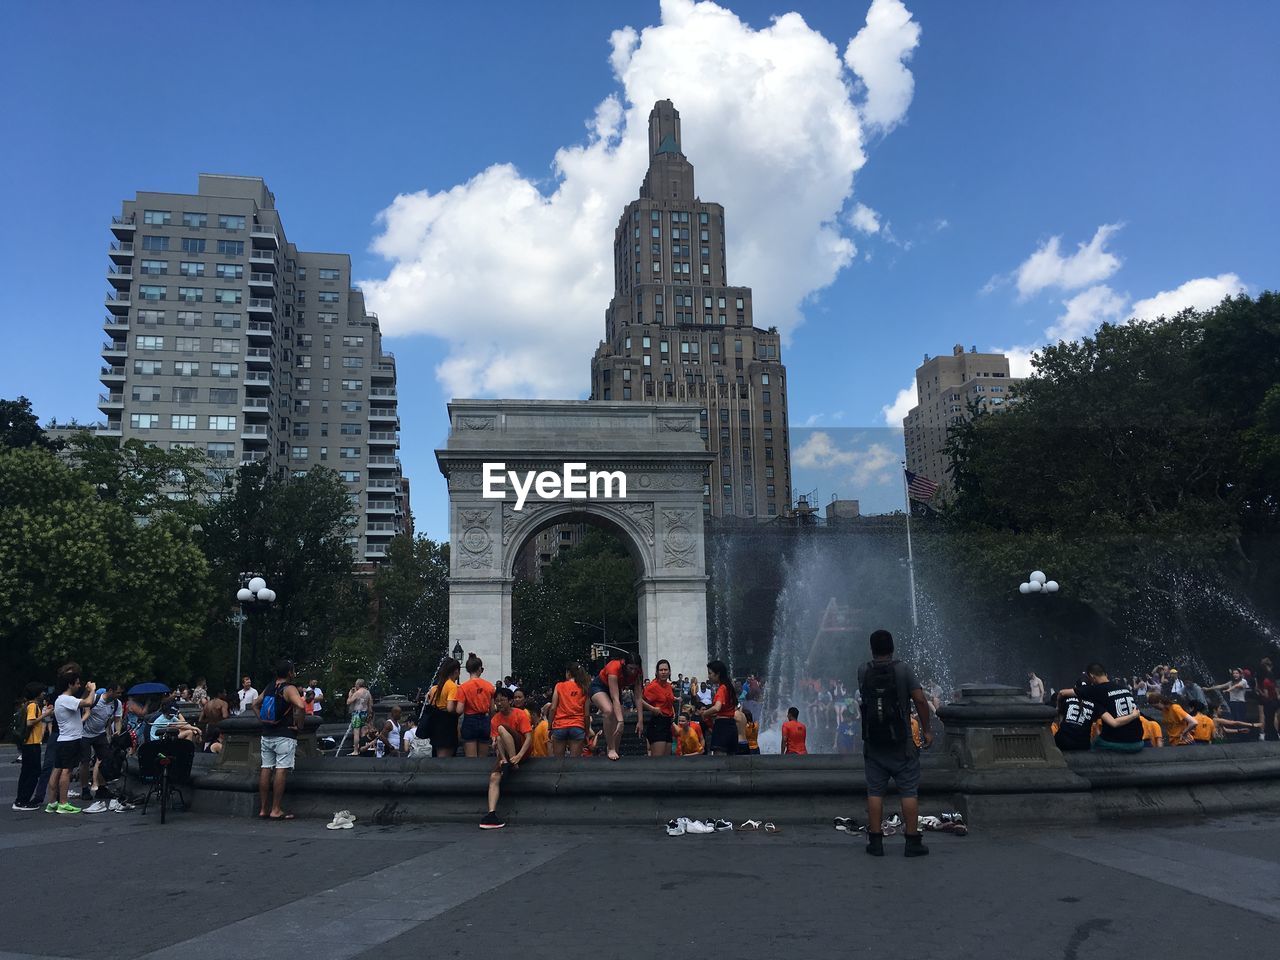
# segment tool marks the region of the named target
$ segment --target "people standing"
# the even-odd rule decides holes
[[[206,741],[210,739],[208,730],[220,726],[230,715],[227,690],[223,689],[218,695],[208,699],[205,703],[198,718],[198,723],[201,728],[203,737]]]
[[[458,686],[456,693],[455,709],[461,716],[460,736],[466,757],[480,757],[482,748],[486,754],[490,740],[490,711],[495,689],[494,685],[483,678],[484,667],[481,659],[474,653],[470,653],[465,664],[470,678]]]
[[[488,795],[488,811],[480,823],[481,829],[498,829],[505,826],[505,822],[497,816],[497,809],[503,778],[517,772],[521,761],[527,756],[532,746],[531,726],[527,710],[514,708],[513,692],[504,687],[496,691],[497,710],[491,720],[492,745],[497,759],[489,780]]]
[[[589,725],[588,674],[577,662],[565,664],[564,678],[553,690],[551,704],[551,756],[562,757],[567,752],[574,757],[581,757]]]
[[[919,750],[911,738],[910,709],[914,703],[919,722],[919,735],[925,748],[931,746],[933,738],[930,726],[930,706],[919,682],[909,666],[894,657],[893,638],[887,630],[876,630],[870,635],[869,643],[872,659],[858,668],[858,679],[864,746],[864,763],[867,786],[867,853],[874,856],[884,856],[882,831],[883,799],[890,780],[894,781],[900,794],[906,841],[904,856],[917,857],[929,854],[918,830],[918,794],[920,775]]]
[[[239,706],[238,715],[248,715],[252,706],[258,699],[259,693],[253,685],[251,678],[247,675],[242,677],[242,684],[238,694]]]
[[[1045,694],[1045,690],[1043,680],[1037,676],[1034,671],[1028,671],[1028,697],[1034,702],[1039,703],[1043,703]]]
[[[676,693],[670,681],[671,667],[668,660],[662,659],[656,663],[656,676],[643,688],[643,696],[638,701],[640,713],[640,722],[643,726],[649,756],[669,756],[671,748]],[[650,714],[646,723],[644,719],[645,710]]]
[[[592,703],[602,714],[608,759],[615,761],[619,759],[619,749],[624,720],[621,691],[624,687],[634,689],[634,701],[637,705],[637,718],[641,712],[638,706],[642,698],[642,668],[638,655],[627,651],[623,656],[611,659],[592,681],[590,687],[590,698]],[[638,719],[636,729],[637,737],[643,737],[643,728]]]
[[[41,760],[41,748],[45,731],[45,720],[53,714],[53,705],[46,702],[44,689],[41,684],[33,682],[27,685],[22,710],[26,733],[19,749],[21,763],[16,796],[11,808],[16,811],[37,811],[41,805],[38,797],[33,795],[40,776]]]
[[[746,720],[746,727],[747,753],[751,755],[760,755],[760,750],[758,741],[759,731],[759,725],[755,718],[753,711],[744,709],[743,713]]]
[[[799,721],[799,710],[795,706],[788,708],[787,715],[788,719],[783,723],[781,730],[781,754],[803,755],[807,754],[807,727]]]
[[[81,796],[87,801],[94,796],[94,780],[103,781],[114,778],[104,776],[104,770],[114,762],[109,740],[119,731],[124,712],[121,700],[124,690],[122,685],[107,682],[99,691],[83,720],[82,759],[80,767]],[[97,800],[84,808],[86,813],[104,812],[109,808],[105,800]],[[93,762],[96,758],[98,767],[93,769]]]
[[[83,710],[92,704],[96,687],[93,682],[82,684],[79,665],[69,662],[59,670],[56,687],[60,692],[54,703],[54,718],[58,728],[53,774],[48,781],[45,812],[63,814],[79,814],[82,808],[69,804],[70,773],[81,761],[83,729]]]
[[[294,680],[294,667],[289,659],[281,659],[276,665],[274,682],[258,696],[252,706],[262,724],[260,753],[259,798],[260,803],[259,818],[275,821],[292,820],[294,815],[283,810],[283,803],[287,774],[295,765],[298,732],[305,716],[305,704]]]
[[[1280,690],[1278,690],[1272,660],[1268,657],[1261,660],[1256,680],[1256,688],[1262,709],[1263,739],[1270,741],[1280,740],[1280,732],[1277,728],[1277,714],[1280,709]]]
[[[433,758],[454,757],[459,743],[458,734],[459,719],[456,706],[458,685],[457,681],[461,671],[461,663],[453,657],[445,657],[442,661],[427,695],[423,713],[426,720],[427,734],[430,738]],[[419,724],[420,731],[423,725],[421,717]]]
[[[316,678],[312,678],[309,683],[305,692],[308,699],[312,705],[312,714],[318,717],[322,715],[324,702],[324,693]]]
[[[714,689],[711,703],[702,713],[703,719],[711,724],[708,748],[711,755],[732,755],[736,753],[739,737],[735,716],[738,700],[728,668],[722,661],[717,660],[707,663],[709,683]]]
[[[358,678],[348,693],[347,704],[350,710],[350,723],[353,741],[351,756],[358,756],[360,752],[360,743],[364,729],[370,725],[372,715],[373,697],[365,681]]]
[[[1206,689],[1217,691],[1224,695],[1231,718],[1238,722],[1247,722],[1247,696],[1249,689],[1249,684],[1241,668],[1233,668],[1230,672],[1231,679],[1224,683],[1212,686]]]

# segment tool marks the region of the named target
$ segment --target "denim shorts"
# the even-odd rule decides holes
[[[599,680],[598,675],[591,680],[589,688],[589,698],[593,698],[597,693],[609,693],[608,687]]]
[[[294,769],[297,743],[296,738],[283,736],[267,737],[263,736],[261,740],[261,768],[266,769]]]
[[[914,745],[882,747],[864,743],[865,774],[868,797],[884,797],[891,779],[895,783],[901,797],[912,798],[918,795],[920,776],[919,754]]]
[[[487,742],[491,739],[490,734],[490,721],[488,716],[484,714],[464,714],[461,724],[461,733],[460,738],[462,742],[476,742],[480,741]]]
[[[583,741],[585,738],[585,731],[583,727],[573,727],[554,729],[550,731],[551,739],[559,741]]]

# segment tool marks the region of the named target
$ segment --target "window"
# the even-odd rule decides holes
[[[342,359],[342,366],[345,368],[363,368],[363,358],[359,357],[348,357],[344,356]]]
[[[182,261],[180,264],[180,274],[189,277],[194,277],[203,276],[205,272],[205,265],[201,262]]]
[[[187,237],[182,239],[181,244],[182,252],[192,254],[204,254],[207,242],[202,238],[197,238]]]
[[[737,310],[742,311],[744,308],[744,298],[736,298],[735,305]]]
[[[244,241],[232,240],[218,240],[216,244],[218,254],[225,256],[244,256]]]
[[[207,213],[197,212],[184,212],[182,216],[182,221],[184,226],[192,228],[201,228],[206,226],[208,218]]]
[[[209,388],[209,402],[220,405],[229,404],[235,404],[237,397],[237,390],[229,388]]]
[[[179,376],[188,377],[195,376],[199,374],[200,363],[196,361],[174,361],[174,374]]]
[[[134,373],[145,375],[159,375],[162,371],[162,362],[153,360],[134,360]],[[158,399],[158,392],[157,395],[154,399]]]
[[[715,341],[713,340],[710,345],[710,351],[713,356],[718,356],[720,353],[720,345],[719,341]]]
[[[320,280],[338,280],[340,275],[340,270],[333,268],[319,268],[318,273]]]
[[[142,259],[140,267],[140,273],[146,275],[163,275],[167,274],[168,262],[164,260]]]
[[[309,448],[305,446],[293,446],[291,449],[291,457],[294,459],[307,459],[309,456]]]
[[[735,339],[735,353],[740,355],[743,351],[743,343],[741,339]]]
[[[661,340],[659,346],[660,354],[669,354],[669,343],[665,340]]]
[[[214,459],[228,459],[234,456],[235,443],[226,442],[209,442],[206,447],[208,455]]]
[[[322,311],[317,314],[319,322],[323,324],[333,324],[337,322],[338,316],[336,312],[326,312]]]
[[[295,379],[295,390],[302,392],[306,392],[310,390],[310,385],[311,381],[309,377],[303,377]]]
[[[147,336],[139,335],[135,337],[135,349],[151,351],[164,349],[164,337],[160,336]]]
[[[761,385],[769,385],[769,375],[766,373],[761,374]]]
[[[135,429],[142,430],[146,430],[156,428],[159,422],[159,415],[155,414],[130,414],[130,426]]]
[[[770,461],[774,459],[773,454],[773,447],[765,447],[765,457],[766,461]]]
[[[341,471],[340,475],[343,481],[349,483],[356,483],[360,482],[361,475],[359,471]]]
[[[345,379],[341,381],[341,386],[343,390],[352,391],[358,391],[363,389],[363,380]]]
[[[240,324],[240,318],[238,314],[222,313],[214,313],[214,324],[219,327],[226,328],[239,328]]]
[[[223,214],[219,216],[219,227],[226,230],[242,230],[245,226],[245,216],[239,216]]]
[[[364,336],[344,336],[342,339],[344,347],[360,347],[364,345]]]
[[[139,295],[142,300],[162,300],[166,298],[167,290],[166,286],[161,286],[141,284],[139,287]]]
[[[233,430],[236,428],[236,416],[220,415],[212,415],[208,417],[208,428],[212,430],[222,431]]]
[[[160,401],[160,388],[153,386],[134,386],[131,392],[131,399],[135,401],[145,402]],[[147,363],[155,363],[155,361],[139,361]],[[137,364],[135,362],[135,373],[136,371]]]
[[[363,431],[361,426],[357,424],[347,423],[342,423],[340,429],[341,435],[356,436],[361,435]]]
[[[169,248],[169,238],[166,236],[150,236],[144,235],[142,239],[142,249],[145,251],[167,251]]]
[[[176,318],[179,324],[187,326],[200,326],[202,323],[202,313],[199,311],[177,311]]]
[[[296,358],[296,366],[300,369],[310,369],[312,366],[312,355],[301,355]]]
[[[772,410],[764,410],[762,416],[764,422],[769,424],[772,420]]]
[[[216,362],[211,364],[211,372],[213,376],[225,378],[232,378],[238,375],[239,363],[234,363]]]
[[[294,423],[292,430],[292,435],[295,437],[305,437],[309,436],[309,424],[305,422],[301,422],[299,423]]]
[[[203,302],[203,287],[179,287],[179,299],[186,302]]]
[[[179,352],[195,352],[200,350],[200,338],[196,337],[177,337],[175,347]]]
[[[339,294],[335,291],[320,291],[318,294],[318,298],[319,302],[329,304],[335,304],[339,302]]]
[[[160,310],[140,309],[137,313],[137,318],[140,325],[163,325],[165,322],[165,311]]]
[[[223,353],[238,354],[240,351],[240,341],[237,339],[223,338],[212,338],[212,352]]]
[[[648,367],[652,365],[652,356],[648,354],[644,354],[642,358],[642,364],[644,367]]]
[[[240,304],[242,301],[242,292],[237,289],[217,289],[215,292],[215,302],[223,304]]]
[[[244,271],[243,265],[237,264],[232,264],[218,263],[215,267],[215,274],[218,278],[227,279],[242,279]]]
[[[154,225],[169,225],[171,222],[171,212],[158,210],[144,210],[143,223]]]
[[[194,430],[196,427],[196,415],[172,415],[170,428],[176,430]]]
[[[298,267],[296,276],[300,280],[305,280],[307,276],[306,267]]]
[[[356,459],[360,457],[361,447],[340,447],[340,457],[343,459]]]
[[[340,407],[343,412],[352,413],[360,412],[363,408],[363,404],[361,401],[349,400],[344,400],[340,402]]]
[[[771,391],[765,389],[762,393],[762,397],[763,403],[768,404],[771,402]]]

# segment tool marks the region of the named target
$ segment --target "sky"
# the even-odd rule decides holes
[[[957,344],[1009,351],[1017,372],[1050,339],[1086,336],[1100,323],[1212,305],[1228,294],[1277,288],[1280,64],[1271,44],[1280,27],[1280,5],[1248,1],[1042,4],[938,1],[566,3],[550,4],[289,3],[2,4],[0,188],[10,227],[0,238],[7,293],[0,396],[28,395],[41,419],[94,421],[110,217],[138,190],[194,192],[200,171],[262,176],[273,191],[290,239],[303,249],[347,252],[398,363],[403,460],[419,533],[447,537],[447,498],[432,453],[445,439],[451,396],[584,398],[612,287],[611,234],[624,204],[636,195],[645,163],[645,121],[655,99],[674,100],[701,197],[726,206],[729,282],[753,287],[757,324],[784,331],[796,493],[861,500],[865,513],[901,507],[901,417],[911,405],[914,367]]]

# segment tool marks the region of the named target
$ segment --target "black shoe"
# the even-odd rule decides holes
[[[917,857],[929,855],[929,849],[924,845],[922,836],[920,834],[912,835],[905,835],[906,844],[904,852],[904,857]]]
[[[505,822],[499,819],[496,813],[491,811],[484,816],[479,825],[481,829],[499,829],[505,827]]]
[[[867,836],[866,853],[873,856],[884,857],[883,840],[883,834],[867,832]]]

